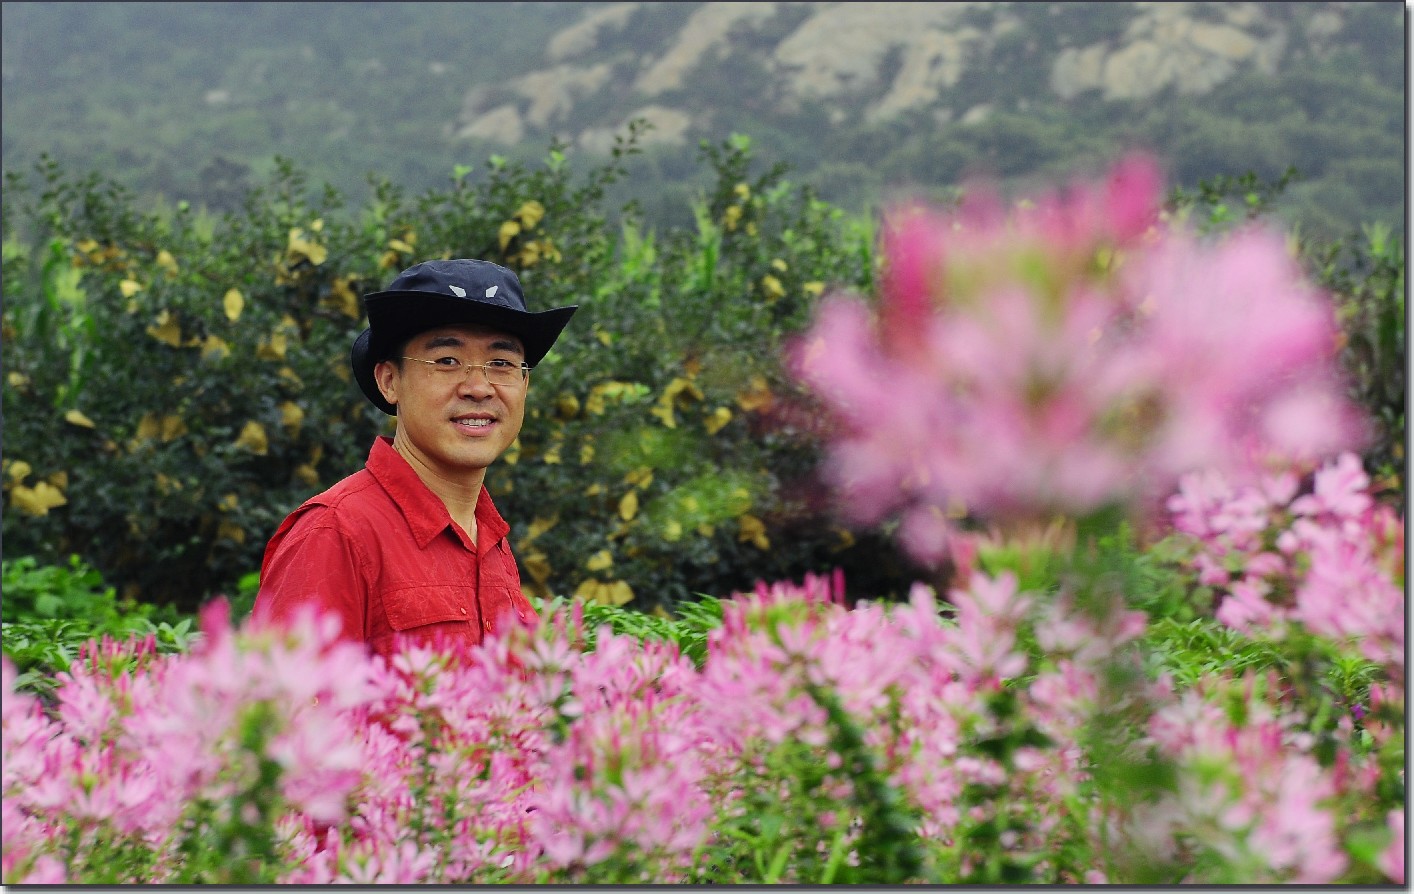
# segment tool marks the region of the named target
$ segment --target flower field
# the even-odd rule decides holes
[[[1136,156],[1102,177],[1010,204],[978,184],[957,208],[898,207],[882,222],[878,297],[831,291],[781,349],[785,368],[818,404],[830,505],[857,530],[893,540],[924,577],[899,602],[879,598],[834,569],[699,601],[696,611],[667,620],[581,599],[546,599],[541,623],[466,653],[409,646],[390,661],[369,657],[317,616],[286,632],[233,623],[226,602],[208,604],[191,646],[162,654],[153,639],[91,642],[42,698],[21,685],[8,657],[3,682],[3,879],[5,883],[276,883],[1403,884],[1405,880],[1405,523],[1359,458],[1376,430],[1342,378],[1339,323],[1328,296],[1305,277],[1282,236],[1254,225],[1214,236],[1162,211],[1158,168]],[[657,408],[672,419],[682,387]]]

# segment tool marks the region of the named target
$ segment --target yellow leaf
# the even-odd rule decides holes
[[[504,251],[512,239],[521,232],[521,224],[513,220],[507,220],[499,227],[499,245],[501,250]]]
[[[75,409],[71,409],[64,414],[65,421],[73,425],[92,429],[95,428],[95,423],[79,410]]]
[[[157,266],[162,267],[169,277],[175,277],[179,271],[178,265],[173,255],[169,251],[165,250],[160,251],[156,258],[156,262]]]
[[[749,185],[744,182],[740,182],[734,186],[733,192],[739,199],[744,201],[750,198],[751,192]]]
[[[393,250],[406,254],[411,254],[414,250],[412,246],[400,239],[394,238],[389,240],[388,247]]]
[[[611,380],[597,384],[591,388],[584,407],[586,413],[597,415],[604,413],[610,400],[617,401],[630,391],[632,386],[628,383]]]
[[[580,402],[576,396],[568,392],[563,392],[556,397],[555,408],[555,414],[557,418],[564,420],[572,420],[580,411]]]
[[[536,549],[527,553],[521,557],[521,563],[531,578],[542,586],[551,574],[551,567],[548,561],[548,556],[543,552]]]
[[[650,414],[658,418],[664,426],[671,429],[676,427],[676,419],[673,408],[670,403],[666,405],[661,403],[649,410]]]
[[[772,395],[768,384],[765,378],[759,375],[753,375],[747,388],[737,393],[736,402],[743,411],[750,412],[758,410],[769,405],[772,400]]]
[[[645,466],[634,468],[624,476],[624,483],[637,487],[647,487],[653,481],[653,471],[651,467]]]
[[[60,470],[48,475],[45,480],[53,486],[62,490],[68,488],[68,473],[64,470]]]
[[[317,487],[319,484],[319,479],[317,471],[313,465],[307,463],[297,466],[293,474],[302,481],[312,487]]]
[[[218,538],[224,538],[229,539],[237,543],[244,543],[245,539],[245,532],[239,527],[233,523],[227,520],[223,520],[218,527],[217,532]]]
[[[823,293],[825,286],[824,282],[816,281],[810,281],[802,285],[802,291],[806,294],[813,297],[818,296]]]
[[[347,316],[356,320],[361,318],[363,311],[358,297],[350,286],[350,279],[346,277],[336,277],[331,285],[331,303],[339,310]]]
[[[287,400],[280,405],[282,423],[286,429],[292,433],[297,432],[300,428],[305,415],[303,409],[292,401]]]
[[[590,434],[581,445],[579,461],[582,466],[589,465],[593,460],[595,453],[595,445],[587,438],[593,438]]]
[[[685,403],[690,400],[699,400],[703,399],[703,394],[696,384],[685,378],[679,377],[672,380],[661,395],[655,407],[651,409],[650,413],[660,419],[667,428],[676,428],[676,419],[674,413],[674,404]]]
[[[594,330],[594,334],[601,344],[607,347],[612,345],[612,335],[596,326]]]
[[[762,278],[761,283],[763,293],[768,302],[773,302],[785,296],[786,292],[779,279],[773,275],[768,274]]]
[[[558,522],[559,518],[558,514],[550,517],[536,516],[529,526],[525,535],[520,541],[519,548],[526,548],[540,536],[555,526]]]
[[[12,505],[27,514],[35,516],[46,516],[49,510],[66,504],[67,500],[60,490],[47,482],[39,482],[32,488],[22,485],[16,485],[10,489],[10,498]]]
[[[619,503],[618,510],[620,517],[625,521],[629,521],[633,519],[638,512],[639,504],[639,500],[636,491],[631,490],[622,497]]]
[[[546,464],[561,464],[562,460],[561,455],[561,443],[556,442],[542,455],[542,461]]]
[[[770,543],[765,531],[765,524],[758,518],[747,513],[738,518],[739,530],[737,538],[739,542],[750,542],[758,548],[764,551],[770,549]]]
[[[5,463],[6,472],[12,483],[18,483],[23,481],[32,471],[32,466],[23,460],[7,461]]]
[[[603,571],[613,566],[613,558],[611,553],[607,548],[599,551],[589,558],[586,563],[586,568],[591,571]]]
[[[604,493],[604,486],[597,482],[590,485],[584,492],[584,497],[593,497]]]
[[[288,343],[287,334],[281,329],[277,329],[272,332],[267,340],[262,340],[257,349],[256,355],[259,359],[270,360],[281,360],[285,359]]]
[[[723,224],[724,228],[728,231],[735,231],[742,215],[742,208],[737,205],[731,205],[724,211]]]
[[[156,317],[156,325],[147,327],[147,333],[155,339],[173,347],[182,347],[182,336],[181,329],[174,315],[163,309]]]
[[[156,415],[149,412],[142,417],[138,424],[135,434],[135,438],[139,440],[151,439],[157,437],[159,432],[159,424]]]
[[[278,373],[279,377],[289,382],[297,388],[303,388],[303,383],[299,376],[290,367],[286,366],[281,368]],[[345,367],[341,363],[337,369],[341,370]]]
[[[180,490],[184,487],[181,482],[170,477],[162,473],[156,473],[155,479],[159,492],[164,495]]]
[[[234,445],[248,450],[259,455],[265,455],[268,451],[268,441],[264,428],[257,422],[252,420],[247,422],[243,428],[241,433],[234,443]]]
[[[230,512],[237,508],[239,501],[238,495],[234,493],[227,493],[218,503],[218,508],[223,512]]]
[[[230,349],[228,344],[222,339],[214,335],[208,335],[202,344],[202,358],[210,360],[221,360],[230,355]]]
[[[783,259],[777,258],[771,262],[771,267],[779,272],[787,272],[789,268],[787,263]]]
[[[531,241],[524,244],[516,257],[522,267],[530,267],[535,265],[539,260],[541,256],[541,251],[539,243]]]
[[[184,420],[179,416],[170,414],[163,417],[160,422],[160,435],[163,442],[170,442],[187,433],[187,427]]]
[[[236,322],[239,318],[242,312],[244,305],[244,299],[242,293],[235,288],[231,288],[225,294],[223,298],[223,308],[226,316],[232,322]]]
[[[732,419],[732,413],[727,407],[717,407],[707,418],[703,424],[709,434],[714,435],[724,427]]]
[[[663,539],[669,542],[676,542],[682,538],[683,530],[681,523],[675,520],[668,520],[663,527],[662,533]]]
[[[29,385],[30,381],[26,375],[15,371],[10,371],[6,377],[6,381],[12,388],[23,389]]]
[[[124,279],[119,286],[121,294],[126,298],[130,298],[143,288],[141,284],[131,279]]]
[[[519,439],[515,439],[502,456],[502,460],[509,465],[515,465],[518,461],[521,451],[521,445]]]
[[[292,228],[289,233],[287,256],[292,263],[297,262],[302,258],[306,259],[315,266],[322,264],[327,258],[327,248],[311,240],[304,237],[304,231],[300,228]],[[322,221],[316,221],[317,226],[322,229]],[[317,229],[312,225],[312,229]]]
[[[581,583],[574,593],[575,597],[585,601],[614,606],[620,606],[632,601],[634,595],[628,584],[622,581],[603,583],[591,579]]]
[[[544,206],[536,200],[531,200],[522,204],[514,216],[519,219],[527,231],[534,229],[545,214]]]
[[[856,541],[852,532],[842,528],[833,529],[839,541],[831,550],[831,552],[840,552],[853,546]]]

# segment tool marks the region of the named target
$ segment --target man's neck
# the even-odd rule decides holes
[[[476,508],[480,497],[485,475],[485,468],[458,475],[452,475],[428,462],[426,458],[411,448],[401,439],[395,436],[393,440],[393,447],[408,463],[425,485],[442,501],[453,521],[463,529],[474,544],[477,540]]]

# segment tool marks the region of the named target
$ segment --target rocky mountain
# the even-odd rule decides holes
[[[1275,76],[1285,67],[1360,42],[1362,35],[1347,32],[1353,12],[1346,3],[1081,3],[711,2],[695,4],[686,16],[655,3],[586,4],[578,21],[554,33],[546,43],[542,67],[498,85],[477,85],[466,92],[456,124],[446,134],[510,145],[556,132],[586,147],[603,148],[611,130],[601,117],[586,121],[579,108],[612,109],[620,120],[642,116],[656,125],[649,141],[677,145],[709,135],[715,119],[730,112],[705,103],[690,87],[707,69],[736,69],[759,77],[741,80],[742,91],[768,95],[779,112],[788,115],[807,103],[826,104],[830,124],[884,124],[921,111],[940,124],[980,122],[1001,102],[1025,103],[1008,80],[994,80],[991,89],[964,81],[984,81],[1019,48],[1043,74],[1047,96],[1067,102],[1090,94],[1104,100],[1145,100],[1169,94],[1198,97],[1245,71]],[[1066,27],[1086,17],[1096,20],[1086,36]],[[1386,24],[1398,26],[1392,10]],[[740,65],[745,55],[757,64]]]
[[[106,171],[138,189],[227,209],[282,156],[357,199],[371,172],[413,189],[442,184],[457,166],[477,166],[493,153],[534,162],[557,139],[592,159],[610,148],[634,118],[650,122],[630,185],[650,215],[683,214],[702,181],[698,144],[746,133],[762,163],[782,161],[829,200],[860,210],[896,190],[946,191],[973,170],[1018,179],[1094,165],[1132,145],[1161,153],[1176,183],[1250,172],[1271,182],[1293,167],[1300,176],[1284,197],[1293,217],[1336,232],[1375,217],[1402,227],[1405,187],[1405,11],[1402,2],[950,2],[240,3],[7,3],[0,6],[0,113],[5,169],[29,168],[42,152],[70,165]]]

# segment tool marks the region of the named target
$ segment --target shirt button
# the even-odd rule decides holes
[[[467,611],[463,606],[460,610],[463,615],[467,615]]]
[[[484,622],[484,627],[487,631],[491,631],[491,623],[489,620]]]

